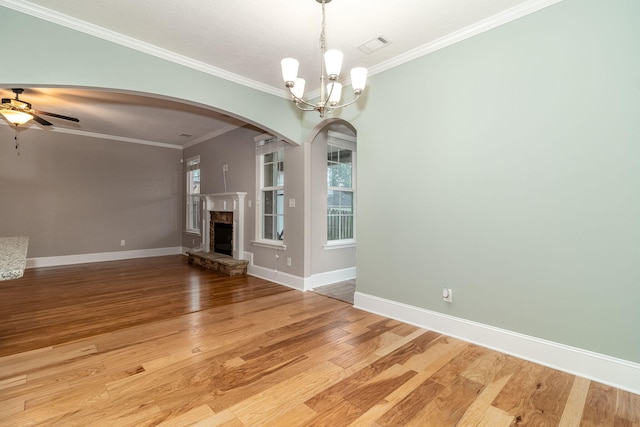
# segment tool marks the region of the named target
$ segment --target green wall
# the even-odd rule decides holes
[[[20,48],[15,47],[15,37],[0,37],[0,51],[4,52],[0,84],[5,87],[26,86],[79,86],[133,91],[186,100],[212,107],[260,126],[292,142],[299,143],[302,137],[298,113],[288,100],[216,77],[212,75],[64,27],[0,6],[0,26],[6,34],[19,35]]]
[[[640,363],[640,58],[640,3],[636,0],[567,0],[371,78],[368,105],[352,120],[358,131],[358,291],[400,302]],[[441,287],[453,288],[454,304],[442,302]]]

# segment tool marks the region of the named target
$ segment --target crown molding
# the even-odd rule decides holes
[[[147,140],[119,136],[71,129],[52,127],[45,128],[33,127],[27,125],[23,125],[19,128],[45,132],[63,133],[93,138],[102,139],[146,145],[182,150],[183,146],[179,145]],[[13,127],[3,120],[0,121],[0,125]]]
[[[0,5],[50,22],[54,23],[164,59],[226,80],[286,99],[290,98],[288,92],[210,65],[205,63],[115,32],[102,27],[79,20],[49,9],[21,0],[0,0]],[[372,76],[426,55],[507,23],[557,3],[563,0],[531,0],[473,24],[376,65],[368,68],[368,75]],[[311,99],[319,97],[319,89],[308,94]],[[346,86],[352,84],[348,76],[342,83]]]
[[[374,75],[398,66],[431,53],[505,24],[552,5],[558,3],[563,0],[531,0],[524,3],[482,20],[452,33],[383,62],[369,68],[369,76]]]
[[[368,68],[368,75],[369,77],[401,65],[449,46],[500,26],[562,1],[563,0],[531,0],[480,21],[433,41]],[[320,90],[318,89],[307,94],[309,99],[319,98],[320,94]],[[342,80],[343,86],[347,86],[351,84],[350,76]]]
[[[239,126],[230,124],[224,127],[205,134],[197,138],[182,145],[181,147],[185,149],[203,142],[207,141],[224,134],[232,131],[240,127]]]
[[[226,80],[264,92],[281,97],[286,97],[285,91],[230,72],[225,70],[156,46],[121,34],[110,30],[60,13],[50,9],[21,0],[0,0],[0,5],[47,21],[109,41],[144,53],[200,71]]]

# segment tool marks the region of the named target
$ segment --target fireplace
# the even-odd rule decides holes
[[[210,251],[227,255],[233,256],[233,239],[234,229],[233,212],[210,211]]]
[[[235,192],[234,193],[202,194],[203,202],[203,249],[206,252],[214,252],[227,255],[239,260],[244,258],[244,200],[246,193]]]

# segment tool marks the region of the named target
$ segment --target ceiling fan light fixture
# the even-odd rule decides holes
[[[23,125],[34,118],[33,115],[25,112],[6,109],[2,109],[4,110],[0,110],[0,114],[1,114],[12,124],[16,126]]]

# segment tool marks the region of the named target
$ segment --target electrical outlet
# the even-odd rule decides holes
[[[120,243],[121,246],[125,246],[125,240],[121,240]]]
[[[443,288],[442,291],[443,301],[447,302],[452,303],[452,289],[448,288]]]
[[[291,208],[295,208],[296,204],[296,203],[295,199],[291,198],[293,199],[289,199],[289,207]]]
[[[287,259],[287,266],[290,267],[292,266],[292,260],[289,256]]]
[[[223,172],[227,172],[228,170],[228,164],[224,164],[223,167]]]

